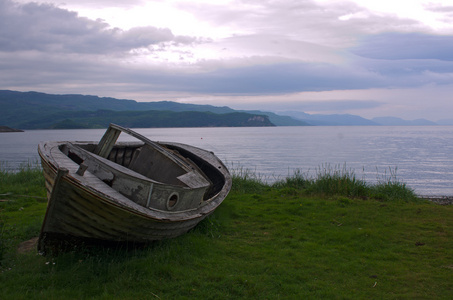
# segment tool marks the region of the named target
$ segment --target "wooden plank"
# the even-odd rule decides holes
[[[116,158],[117,150],[116,151],[115,146],[111,151],[108,157],[106,158],[109,160],[115,162]]]
[[[197,188],[205,188],[209,187],[211,183],[202,176],[201,177],[198,173],[192,172],[188,172],[176,178],[185,184],[189,187],[194,189]]]
[[[58,200],[58,195],[61,185],[62,177],[67,175],[69,172],[69,170],[65,168],[61,168],[57,170],[56,178],[55,176],[52,190],[50,194],[45,217],[43,223],[40,235],[38,246],[38,251],[44,251],[45,245],[44,246],[43,234],[48,228],[49,222],[49,218],[52,218],[54,214],[54,209],[56,204]]]
[[[131,130],[115,124],[110,124],[110,128],[124,132],[138,139],[151,146],[172,160],[177,164],[183,168],[189,173],[192,169],[191,164],[173,152],[169,150],[155,142],[138,133]]]
[[[109,155],[121,132],[121,130],[111,126],[109,126],[109,127],[94,151],[94,153],[102,157],[107,158]]]
[[[125,152],[123,164],[123,166],[128,167],[129,167],[130,163],[131,162],[134,149],[132,148],[124,148],[126,149]]]
[[[124,155],[125,149],[123,148],[118,148],[117,151],[116,159],[115,161],[116,163],[121,165],[124,166]]]
[[[75,144],[67,143],[68,149],[69,149],[83,159],[87,161],[87,164],[95,163],[99,165],[99,166],[103,166],[110,172],[116,173],[120,172],[125,174],[125,175],[133,177],[139,180],[150,182],[154,183],[155,182],[144,176],[127,168],[117,164],[114,162],[99,156],[94,155],[80,147]]]

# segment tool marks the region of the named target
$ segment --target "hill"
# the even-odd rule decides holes
[[[40,128],[57,129],[98,128],[106,128],[111,123],[123,124],[123,126],[134,128],[149,128],[153,127],[157,128],[166,127],[249,127],[274,126],[266,116],[254,115],[243,113],[216,114],[209,112],[199,112],[193,111],[181,112],[159,111],[120,111],[99,110],[95,111],[91,111],[61,112],[49,115],[47,117],[22,123],[21,128],[28,129]]]
[[[436,123],[425,119],[406,120],[396,117],[377,117],[370,120],[356,115],[346,114],[332,114],[328,115],[318,114],[308,114],[304,112],[296,111],[286,111],[281,113],[298,120],[303,121],[310,125],[317,126],[420,126],[443,125],[453,125],[453,120],[441,120]]]
[[[437,124],[442,125],[453,125],[453,119],[442,119],[438,121],[437,120]]]
[[[0,126],[0,132],[22,132],[22,130],[20,130],[12,128],[5,126]]]
[[[425,119],[407,120],[395,117],[376,117],[378,118],[374,118],[371,120],[382,125],[391,126],[420,126],[439,125],[431,121]]]
[[[380,124],[370,120],[363,118],[359,116],[347,114],[334,114],[330,115],[316,114],[308,114],[303,112],[293,111],[287,111],[282,113],[286,115],[305,122],[311,125],[318,126],[375,126]]]
[[[74,128],[104,128],[111,122],[117,122],[125,126],[136,127],[208,127],[227,126],[231,127],[254,126],[274,126],[274,124],[266,114],[239,112],[227,107],[218,107],[206,105],[183,104],[169,101],[149,102],[138,102],[130,100],[80,95],[57,95],[34,92],[21,92],[5,90],[0,90],[0,106],[3,112],[0,116],[0,124],[23,129]],[[277,119],[281,117],[273,114],[272,119]]]

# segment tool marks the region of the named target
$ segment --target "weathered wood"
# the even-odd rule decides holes
[[[164,175],[162,182],[156,181],[160,178],[150,178],[139,173],[134,170],[128,169],[113,162],[91,153],[69,142],[64,148],[67,152],[78,156],[88,166],[87,170],[117,191],[139,204],[148,207],[162,210],[166,210],[166,206],[167,200],[171,193],[176,192],[182,199],[193,198],[196,200],[191,200],[180,201],[175,209],[184,210],[196,208],[203,199],[203,196],[210,184],[210,183],[193,172],[189,176],[185,178],[186,182],[191,183],[191,185],[181,185],[182,180],[175,180],[175,184],[171,184],[168,179]],[[156,184],[152,196],[150,193],[152,184]],[[166,166],[170,169],[173,166]],[[145,164],[144,160],[141,164]],[[186,189],[190,186],[190,190]],[[145,204],[149,202],[149,206]]]
[[[188,187],[193,188],[207,187],[211,184],[203,177],[198,175],[197,173],[193,172],[189,172],[177,177],[179,181],[185,183]]]
[[[164,147],[140,134],[127,128],[125,128],[115,124],[110,124],[109,129],[120,131],[124,132],[142,141],[146,144],[152,147],[174,161],[176,163],[187,170],[188,171],[190,171],[191,167],[190,163],[186,161],[174,153],[170,151],[169,151]]]
[[[46,227],[48,223],[46,220],[48,215],[54,215],[58,214],[55,210],[55,205],[59,196],[59,193],[61,189],[61,183],[63,176],[66,176],[69,172],[69,170],[65,168],[58,168],[56,174],[52,190],[50,194],[45,217],[42,227],[39,240],[38,247],[38,251],[42,251],[45,247],[44,243],[45,243],[44,235],[46,231]]]
[[[73,237],[106,241],[143,242],[178,236],[188,231],[216,209],[227,195],[231,187],[231,177],[227,169],[213,153],[191,146],[174,143],[167,143],[151,148],[161,154],[166,153],[177,156],[173,149],[182,154],[178,159],[189,166],[190,171],[177,176],[176,184],[161,183],[158,175],[153,179],[86,150],[96,148],[89,142],[48,142],[39,144],[38,151],[41,158],[48,197],[48,207],[40,235],[39,248],[44,251],[51,244],[51,240],[69,239]],[[143,143],[123,143],[109,150],[123,149],[122,162],[127,166],[126,157],[130,156],[132,161],[139,159],[135,149],[143,147]],[[186,169],[171,158],[172,163],[165,164],[166,168]],[[77,172],[82,162],[88,166],[82,177]],[[112,134],[110,140],[116,139]],[[165,150],[160,153],[159,147]]]
[[[187,168],[183,168],[163,153],[148,145],[146,145],[140,148],[140,149],[134,157],[129,166],[130,169],[147,177],[154,180],[158,180],[165,183],[177,185],[182,183],[176,178],[188,172]]]
[[[124,154],[125,150],[124,148],[120,148],[117,151],[116,158],[115,162],[121,165],[124,165]]]
[[[101,140],[93,153],[97,154],[102,157],[107,158],[109,155],[121,132],[122,131],[114,127],[110,126],[107,130],[106,132],[101,139]]]
[[[79,168],[76,172],[77,175],[82,176],[83,176],[88,167],[87,165],[82,163],[83,164],[80,164]]]
[[[125,148],[124,160],[123,161],[123,166],[128,167],[129,167],[130,163],[132,159],[133,153],[134,152],[132,148]]]

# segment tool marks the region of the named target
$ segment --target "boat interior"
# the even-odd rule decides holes
[[[108,147],[108,152],[104,152],[104,157],[98,154],[102,141],[98,143],[68,143],[60,145],[60,150],[79,166],[80,176],[87,169],[110,186],[114,185],[113,181],[125,176],[146,180],[150,180],[157,183],[192,189],[205,189],[203,200],[207,200],[219,193],[225,183],[225,178],[219,169],[225,167],[219,161],[219,166],[215,166],[184,148],[169,144],[150,142],[145,138],[134,132],[143,141],[137,142],[116,142],[116,138],[110,140]],[[110,133],[107,131],[103,138]],[[121,130],[128,130],[123,128],[118,126]]]

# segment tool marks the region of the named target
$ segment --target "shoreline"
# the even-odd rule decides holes
[[[433,202],[440,205],[453,205],[453,196],[432,196],[420,195],[419,198]]]

